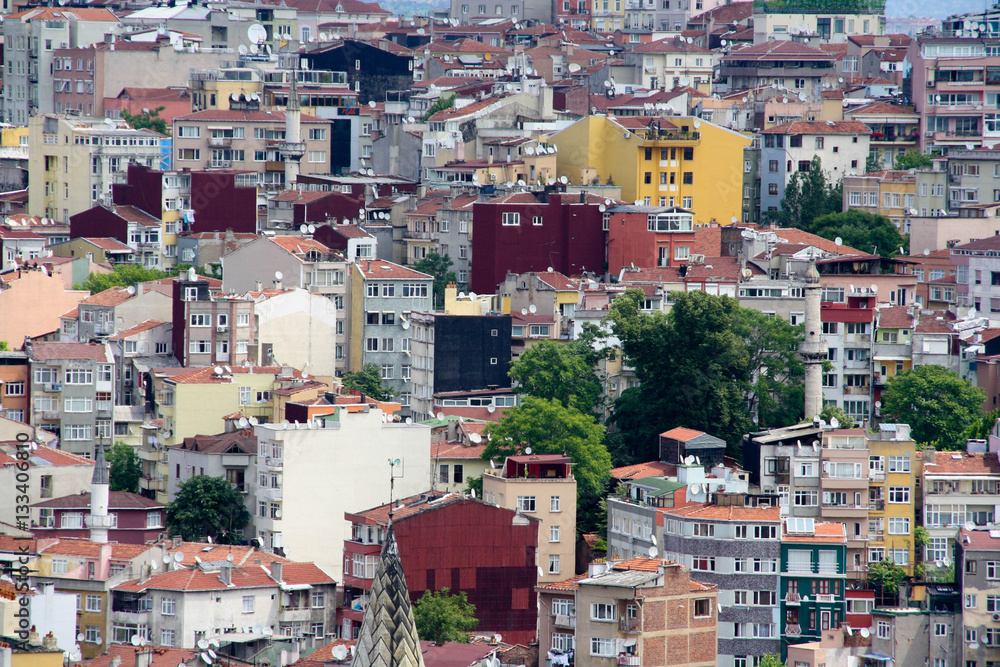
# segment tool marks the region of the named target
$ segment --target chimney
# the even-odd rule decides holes
[[[178,535],[172,537],[172,548],[179,548],[183,542],[183,538]]]
[[[136,652],[136,667],[151,667],[155,655],[151,647],[143,647]]]
[[[58,643],[53,633],[51,631],[44,636],[42,641],[43,647],[49,650],[56,650],[58,647]]]
[[[936,451],[935,447],[925,447],[922,451],[922,460],[924,465],[931,464],[935,464],[935,457]]]
[[[282,582],[283,568],[283,563],[280,561],[273,561],[270,566],[271,576],[276,582],[280,583]]]
[[[119,667],[121,663],[121,657],[120,655],[116,655],[112,657],[110,664],[111,667]]]
[[[219,577],[222,582],[227,586],[232,585],[232,577],[231,566],[227,564],[221,568]]]
[[[262,281],[258,280],[255,284],[255,291],[257,292],[261,292],[262,290]]]

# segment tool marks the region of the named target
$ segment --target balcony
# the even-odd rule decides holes
[[[228,169],[232,168],[232,160],[212,160],[210,163],[210,168],[223,169]]]
[[[832,603],[836,602],[836,596],[829,594],[816,594],[815,597],[816,601],[820,603]]]
[[[884,511],[885,504],[884,499],[870,499],[868,507],[869,511]]]
[[[311,610],[308,606],[288,607],[283,606],[279,610],[279,621],[284,622],[308,622],[311,618]]]
[[[110,514],[105,516],[87,515],[85,518],[85,525],[89,528],[117,529],[117,514]]]
[[[283,467],[283,459],[269,457],[265,457],[262,459],[258,459],[258,465],[264,469],[271,471],[280,471]]]
[[[830,574],[832,575],[841,574],[838,564],[800,563],[786,563],[783,571],[786,573],[819,574]]]
[[[800,625],[796,624],[787,624],[785,627],[785,636],[801,636],[801,630]]]
[[[553,620],[553,626],[563,628],[575,628],[576,624],[576,619],[575,615],[554,615]]]
[[[162,458],[162,451],[158,449],[153,449],[146,447],[139,447],[137,450],[137,454],[139,459],[144,461],[157,462]]]
[[[211,137],[208,142],[210,147],[222,148],[226,147],[230,147],[232,144],[232,138],[224,137]]]
[[[62,391],[62,383],[45,383],[43,386],[43,391],[49,393],[58,393]]]
[[[618,658],[618,664],[633,667],[639,667],[641,664],[641,660],[639,656],[635,655],[620,655]]]
[[[61,417],[61,413],[57,411],[46,411],[41,413],[42,419],[49,421],[58,421]]]
[[[869,542],[884,542],[884,532],[869,532],[868,537]]]
[[[843,393],[846,395],[868,395],[870,392],[870,387],[864,386],[845,386],[843,389]]]
[[[785,599],[786,604],[797,605],[801,603],[801,598],[799,594],[794,592],[787,592]]]
[[[142,489],[162,492],[166,491],[167,486],[166,477],[160,477],[150,478],[144,477],[139,480],[141,490]]]
[[[282,488],[278,487],[278,488],[267,487],[267,488],[262,487],[258,489],[257,497],[260,499],[274,501],[278,501],[282,500]]]
[[[642,631],[640,618],[621,618],[619,621],[619,631],[626,634],[641,634]]]

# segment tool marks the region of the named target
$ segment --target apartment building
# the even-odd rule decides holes
[[[34,116],[26,123],[29,127],[29,149],[33,158],[29,164],[29,197],[28,210],[30,214],[59,220],[64,224],[70,224],[71,217],[101,203],[110,204],[111,185],[122,177],[128,166],[133,163],[153,167],[161,166],[165,138],[156,132],[145,129],[133,129],[124,122],[84,116],[61,116],[40,114]],[[106,234],[79,234],[86,236],[110,236]],[[129,239],[119,238],[124,243]]]
[[[1000,136],[997,114],[985,110],[993,109],[1000,90],[1000,51],[983,40],[996,35],[996,29],[989,19],[995,11],[966,16],[954,16],[942,22],[940,31],[918,34],[909,45],[906,58],[911,67],[911,100],[920,116],[922,152],[949,153],[953,149],[984,145],[992,137]],[[973,29],[966,26],[974,22],[978,29],[981,20],[982,30],[976,30],[977,37],[972,37]]]
[[[0,416],[15,422],[27,423],[27,417],[30,412],[29,407],[30,403],[27,390],[30,372],[30,367],[27,354],[23,351],[2,351],[0,355]]]
[[[384,260],[366,259],[352,264],[350,329],[352,339],[359,343],[351,348],[350,368],[356,371],[371,363],[380,368],[384,384],[400,393],[400,402],[408,411],[412,394],[411,381],[403,376],[403,367],[412,365],[408,330],[411,326],[409,319],[413,312],[428,312],[433,310],[433,278],[429,275]]]
[[[797,36],[813,38],[825,43],[844,44],[851,36],[868,35],[882,35],[885,30],[885,3],[881,0],[869,0],[837,6],[817,5],[807,2],[780,2],[772,0],[765,0],[754,5],[753,21],[755,45],[770,40],[793,40]]]
[[[948,150],[947,170],[948,174],[947,189],[947,204],[944,208],[955,210],[961,207],[977,204],[989,205],[1000,202],[1000,151],[985,147],[970,149],[966,147],[956,147]]]
[[[537,549],[538,529],[534,518],[465,496],[438,491],[430,491],[365,510],[348,513],[344,516],[351,524],[351,538],[344,543],[344,605],[340,611],[341,638],[356,639],[371,596],[375,567],[384,543],[390,517],[411,599],[419,599],[426,590],[435,591],[446,585],[454,593],[464,593],[475,607],[479,633],[499,633],[507,643],[531,642],[537,636],[536,569],[533,558],[526,558]],[[451,575],[441,582],[441,573],[460,571],[466,573],[457,583]],[[495,535],[489,546],[484,546],[483,535]],[[500,571],[508,585],[497,586]]]
[[[839,627],[846,619],[846,537],[844,524],[837,522],[822,523],[810,518],[786,518],[781,542],[782,564],[778,594],[780,602],[782,655],[786,654],[788,645],[820,640],[822,631]]]
[[[313,563],[286,561],[267,552],[257,551],[254,561],[240,565],[228,560],[210,561],[201,558],[191,563],[182,561],[151,568],[144,566],[141,577],[119,583],[112,588],[110,598],[111,643],[128,643],[134,634],[142,635],[152,646],[167,647],[196,646],[199,641],[256,626],[269,628],[275,634],[294,637],[309,637],[318,645],[325,643],[327,636],[335,636],[336,582]],[[165,560],[174,560],[164,547]]]
[[[893,170],[896,160],[908,151],[919,150],[920,135],[919,116],[913,107],[880,102],[873,102],[856,108],[845,110],[844,119],[862,122],[872,130],[869,157],[886,170]]]
[[[978,313],[992,321],[1000,319],[1000,264],[995,256],[1000,248],[1000,237],[994,234],[973,241],[952,246],[950,250],[950,258],[956,269],[956,304],[960,307],[974,307]]]
[[[965,663],[988,664],[1000,660],[1000,534],[995,530],[970,529],[962,528],[958,534],[955,550],[955,587],[962,595],[961,623],[962,657]]]
[[[59,435],[61,447],[70,452],[88,457],[92,456],[95,441],[111,444],[113,433],[112,423],[114,406],[115,376],[114,356],[108,344],[88,343],[30,342],[25,345],[30,365],[29,394],[31,398],[30,423]]]
[[[878,432],[866,436],[869,453],[868,492],[868,552],[867,559],[869,566],[883,560],[890,560],[912,574],[917,555],[911,529],[916,527],[917,490],[921,488],[919,484],[921,462],[916,455],[916,444],[910,437],[908,424],[882,424]],[[904,532],[906,524],[911,527],[910,533]]]
[[[752,142],[752,138],[707,121],[687,116],[651,117],[624,117],[591,115],[554,134],[550,141],[560,150],[558,172],[574,183],[600,178],[602,183],[612,182],[621,188],[621,200],[648,206],[677,206],[693,213],[695,223],[703,225],[714,221],[724,225],[741,213],[744,151]]]
[[[93,460],[45,445],[34,450],[28,461],[31,489],[31,499],[43,500],[87,493],[90,489],[94,466]],[[18,501],[17,496],[22,495],[18,489],[17,475],[22,471],[17,466],[17,446],[12,438],[0,447],[0,454],[3,458],[0,467],[0,510],[4,516],[13,517],[20,513],[16,509],[24,503]],[[83,514],[70,520],[66,527],[83,528]],[[32,511],[32,524],[41,526],[46,523],[39,519],[40,511]]]
[[[689,569],[664,559],[646,557],[595,566],[590,574],[572,580],[539,585],[540,611],[540,646],[557,650],[561,653],[573,650],[576,665],[594,667],[616,664],[632,666],[662,664],[709,667],[717,664],[716,639],[718,608],[717,586],[693,580]]]
[[[688,42],[678,36],[638,45],[622,53],[627,65],[632,65],[637,75],[634,79],[637,86],[654,90],[672,90],[679,87],[689,87],[709,93],[713,76],[715,54],[710,50]]]
[[[318,566],[339,581],[344,581],[343,556],[346,538],[351,535],[351,522],[343,517],[361,505],[374,506],[390,498],[390,482],[395,497],[409,497],[426,490],[430,472],[430,428],[422,425],[388,421],[383,410],[368,404],[338,403],[332,411],[307,423],[260,423],[254,427],[258,450],[249,498],[254,508],[248,530],[269,549],[281,548],[290,558],[314,559]],[[315,528],[315,509],[321,506],[334,517],[334,529],[317,532]]]
[[[149,368],[158,367],[167,367],[177,363],[172,346],[172,325],[169,321],[146,320],[134,326],[119,332],[112,344],[118,378],[116,385],[116,418],[114,426],[116,438],[122,436],[137,435],[131,431],[135,415],[140,422],[143,416],[145,400],[142,383],[138,381]],[[119,420],[118,408],[123,408],[128,416],[127,420]]]
[[[858,209],[890,218],[902,234],[910,233],[912,218],[938,215],[949,207],[946,196],[947,174],[943,171],[936,170],[906,171],[883,170],[866,174],[844,176],[844,209]]]
[[[7,68],[4,79],[2,113],[4,122],[19,126],[28,126],[34,114],[50,114],[54,112],[53,99],[54,85],[53,70],[55,49],[89,45],[103,40],[105,34],[112,31],[120,21],[109,8],[75,8],[75,12],[56,7],[37,7],[6,15],[3,28]]]
[[[239,419],[226,420],[226,431],[215,435],[201,435],[185,438],[179,445],[169,448],[167,455],[167,466],[171,471],[167,485],[167,495],[172,498],[176,497],[180,481],[187,477],[204,474],[215,477],[224,477],[234,485],[241,493],[248,494],[252,479],[253,471],[251,467],[253,458],[258,454],[256,438],[245,429],[239,428]],[[248,501],[248,510],[253,510]]]
[[[130,287],[113,287],[83,299],[74,310],[64,313],[59,333],[60,342],[86,342],[98,338],[110,338],[149,319],[165,321],[170,318],[171,305],[169,296],[163,287],[155,284],[138,283]]]
[[[661,508],[657,520],[665,523],[663,530],[662,553],[665,558],[691,568],[691,579],[716,586],[718,590],[718,666],[735,667],[756,656],[780,652],[779,623],[777,600],[779,560],[781,553],[781,512],[779,507],[755,507],[741,505],[745,497],[739,494],[716,494],[714,503],[698,503],[672,508]]]
[[[871,130],[859,121],[793,121],[763,131],[763,147],[761,153],[761,211],[777,211],[784,196],[786,188],[794,173],[809,172],[813,157],[819,157],[825,177],[829,180],[837,181],[853,172],[863,172],[869,153]]]
[[[1000,465],[995,452],[976,454],[962,452],[936,451],[932,448],[925,448],[922,453],[923,526],[927,529],[930,538],[925,555],[925,561],[939,567],[949,565],[954,557],[959,530],[971,523],[974,527],[983,528],[996,523],[996,507],[1000,502]]]
[[[784,39],[769,41],[765,39],[752,45],[731,50],[720,59],[718,93],[750,89],[754,90],[774,85],[779,86],[802,101],[818,102],[822,99],[822,85],[825,78],[836,77],[835,56],[820,49]]]
[[[176,168],[205,169],[218,169],[256,172],[262,185],[279,189],[284,187],[284,155],[286,123],[285,111],[264,111],[259,101],[245,99],[242,103],[230,102],[230,109],[207,109],[175,118],[173,128],[173,157]],[[330,161],[332,121],[305,114],[300,115],[303,158],[300,163],[301,174],[324,174],[330,172]]]
[[[246,299],[230,298],[213,293],[207,280],[197,278],[193,280],[188,275],[187,280],[178,279],[173,282],[172,332],[174,352],[181,366],[238,365],[252,359],[250,345],[258,342],[254,302]]]
[[[695,239],[693,213],[678,207],[618,205],[607,208],[605,212],[607,235],[608,270],[612,275],[619,274],[627,268],[677,267],[688,262]],[[675,202],[677,197],[668,197]]]
[[[483,473],[483,498],[487,501],[539,519],[537,562],[540,572],[538,580],[542,582],[560,581],[575,570],[575,541],[577,488],[569,457],[553,454],[534,454],[508,457],[502,468]]]

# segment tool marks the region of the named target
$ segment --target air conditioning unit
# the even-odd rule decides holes
[[[220,325],[216,327],[217,332],[224,332],[228,330],[228,325]]]

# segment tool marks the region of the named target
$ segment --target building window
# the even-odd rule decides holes
[[[692,564],[691,569],[697,571],[704,571],[715,572],[715,557],[695,556],[692,560]]]
[[[534,513],[536,510],[536,501],[535,496],[517,496],[517,511],[523,512]]]
[[[243,595],[242,598],[242,613],[246,614],[249,613],[253,613],[255,610],[255,596],[251,595]]]
[[[100,612],[102,607],[102,601],[100,595],[86,595],[86,611],[91,612]]]
[[[176,598],[163,598],[161,602],[161,611],[162,615],[168,616],[172,616],[176,614]]]
[[[711,616],[711,599],[696,599],[694,602],[694,618],[706,618]]]
[[[550,512],[557,512],[561,511],[561,503],[560,496],[550,496]]]
[[[175,645],[176,630],[171,629],[162,629],[161,634],[161,646],[171,647]]]
[[[608,638],[592,637],[591,642],[590,655],[598,657],[614,657],[615,654],[616,640]]]
[[[554,554],[549,556],[549,563],[548,574],[560,574],[560,556]]]
[[[591,603],[591,620],[605,622],[613,622],[617,620],[617,610],[615,605],[607,603]]]
[[[520,212],[503,212],[502,215],[502,226],[518,226],[520,223]]]
[[[560,542],[560,526],[554,525],[550,527],[550,542]]]

